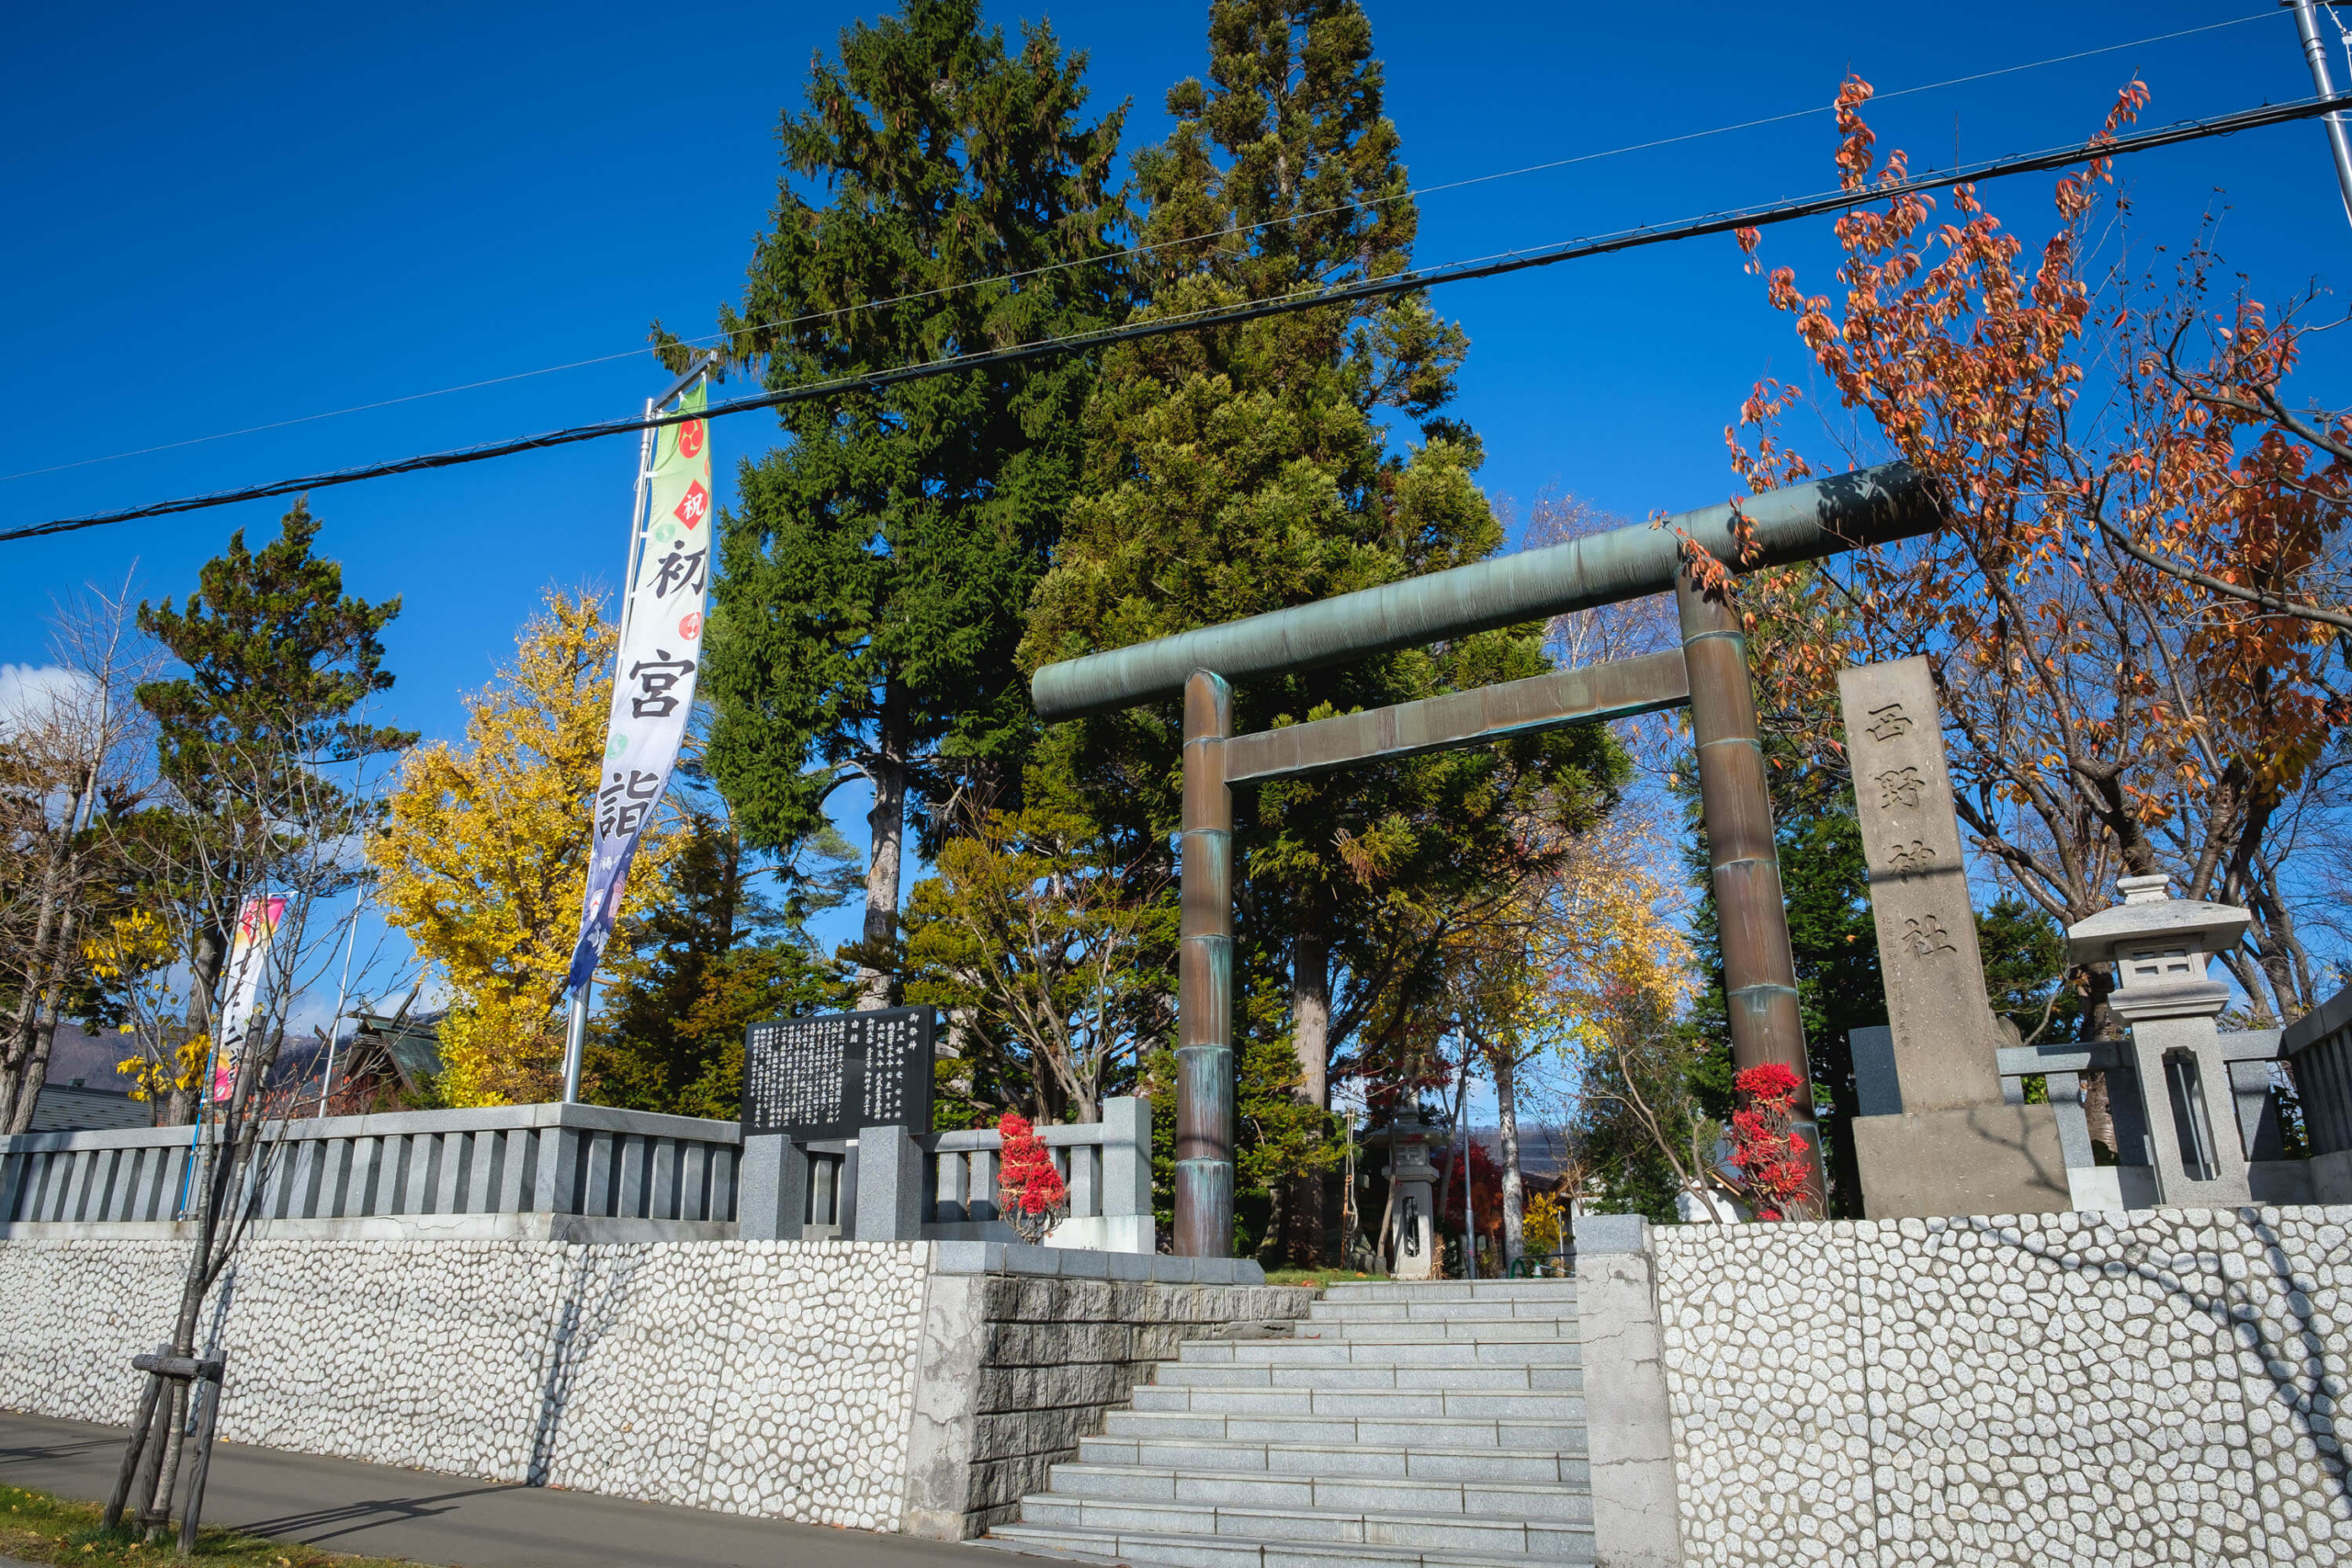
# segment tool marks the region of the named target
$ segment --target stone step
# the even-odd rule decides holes
[[[1563,1428],[1556,1435],[1575,1441],[1550,1450],[1484,1446],[1446,1447],[1362,1444],[1344,1442],[1265,1442],[1217,1438],[1091,1437],[1081,1439],[1078,1461],[1096,1465],[1143,1465],[1184,1470],[1252,1473],[1354,1476],[1589,1485],[1582,1432]]]
[[[1371,1324],[1444,1322],[1448,1323],[1574,1320],[1578,1314],[1573,1299],[1564,1303],[1555,1298],[1451,1300],[1334,1300],[1328,1297],[1311,1303],[1308,1321]]]
[[[1183,1361],[1159,1364],[1153,1374],[1154,1385],[1201,1388],[1305,1388],[1335,1392],[1353,1390],[1545,1390],[1582,1392],[1582,1372],[1579,1367],[1477,1363],[1463,1365],[1401,1365],[1385,1361],[1295,1364],[1261,1361],[1223,1363]]]
[[[1329,1546],[1377,1546],[1499,1555],[1564,1558],[1591,1554],[1591,1525],[1579,1520],[1482,1517],[1455,1511],[1419,1513],[1353,1508],[1314,1509],[1087,1498],[1040,1493],[1022,1499],[1022,1524],[1059,1528],[1095,1537],[1139,1534],[1213,1540],[1231,1537],[1269,1549],[1282,1542],[1310,1542]]]
[[[1576,1300],[1576,1281],[1566,1280],[1333,1282],[1325,1288],[1324,1300],[1351,1302],[1398,1302],[1522,1300],[1558,1301],[1572,1307]]]
[[[1099,1464],[1082,1461],[1052,1466],[1049,1495],[1054,1501],[1125,1502],[1181,1505],[1344,1515],[1470,1516],[1486,1522],[1498,1517],[1528,1523],[1591,1523],[1592,1500],[1588,1487],[1562,1483],[1283,1473],[1134,1464]]]
[[[1211,1413],[1240,1416],[1335,1415],[1396,1418],[1412,1416],[1487,1416],[1583,1422],[1585,1414],[1582,1393],[1559,1391],[1459,1390],[1448,1389],[1200,1388],[1150,1384],[1135,1389],[1131,1407],[1136,1411]]]
[[[1138,1563],[1169,1564],[1175,1568],[1537,1568],[1544,1563],[1589,1564],[1593,1561],[1589,1534],[1580,1547],[1557,1555],[1498,1554],[1377,1545],[1340,1545],[1283,1541],[1263,1543],[1144,1532],[1107,1532],[1015,1525],[1001,1526],[972,1544],[1091,1564]]]
[[[1580,1319],[1573,1317],[1555,1319],[1544,1318],[1398,1321],[1301,1320],[1294,1325],[1293,1341],[1357,1340],[1371,1343],[1469,1341],[1482,1344],[1580,1339]]]
[[[1583,1454],[1586,1449],[1582,1414],[1567,1418],[1530,1417],[1403,1416],[1386,1413],[1364,1415],[1319,1414],[1251,1415],[1212,1411],[1126,1409],[1106,1412],[1103,1435],[1112,1438],[1212,1440],[1248,1443],[1447,1449],[1478,1448],[1503,1450]]]
[[[1423,1367],[1518,1366],[1578,1366],[1581,1359],[1581,1341],[1553,1337],[1493,1340],[1383,1339],[1351,1335],[1341,1338],[1307,1340],[1192,1341],[1180,1347],[1181,1360],[1187,1364],[1269,1364],[1278,1366],[1339,1366],[1373,1364]]]

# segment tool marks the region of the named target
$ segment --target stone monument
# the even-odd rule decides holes
[[[1888,1040],[1857,1042],[1857,1077],[1864,1112],[1850,1122],[1867,1214],[1873,1218],[2055,1212],[2072,1207],[2056,1122],[2051,1107],[2005,1103],[1996,1052],[2003,1043],[1988,1001],[1928,661],[1914,658],[1842,671],[1839,688],[1888,1009]],[[1881,1064],[1891,1055],[1892,1081]]]
[[[923,1215],[924,1160],[914,1136],[931,1131],[935,1019],[932,1009],[916,1008],[869,1010],[757,1022],[747,1030],[743,1077],[741,1177],[739,1201],[740,1232],[745,1239],[799,1239],[808,1223],[812,1167],[818,1159],[837,1160],[845,1179],[837,1198],[843,1240],[920,1240]]]

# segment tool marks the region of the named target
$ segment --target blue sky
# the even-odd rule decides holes
[[[775,190],[775,116],[797,98],[808,57],[869,6],[28,7],[0,63],[0,289],[12,305],[0,321],[0,475],[82,464],[0,482],[0,527],[627,413],[666,378],[639,349],[650,320],[695,333],[732,297]],[[1826,104],[1849,66],[1892,90],[2244,17],[2219,30],[1894,100],[1872,118],[1920,166],[2054,144],[2088,133],[2134,67],[2154,88],[2151,123],[2309,95],[2289,16],[2267,5],[1978,3],[1962,12],[1845,6],[1419,6],[1367,0],[1415,182],[1437,185]],[[1727,494],[1721,430],[1756,376],[1802,373],[1792,337],[1720,238],[1447,288],[1434,298],[1474,340],[1458,410],[1487,439],[1490,491],[1523,504],[1548,485],[1633,516]],[[616,580],[635,442],[619,440],[320,492],[312,502],[353,592],[405,604],[388,637],[394,720],[449,736],[546,586]],[[1430,264],[1827,187],[1832,139],[1826,114],[1434,194],[1423,202],[1419,259]],[[2222,249],[2262,298],[2342,281],[2347,231],[2319,128],[2306,124],[2148,154],[2126,165],[2135,246],[2184,243],[2208,203],[2227,202]],[[40,663],[51,596],[133,570],[147,594],[183,593],[235,526],[266,536],[284,503],[264,502],[0,547],[0,663]],[[1204,5],[1062,5],[1049,13],[1065,43],[1090,50],[1098,104],[1132,97],[1131,141],[1165,133],[1164,90],[1204,66]],[[108,462],[93,458],[601,357],[580,367]],[[2049,175],[1990,186],[1988,202],[2032,241],[2047,231]],[[1826,285],[1826,219],[1767,237],[1767,254]],[[715,428],[719,473],[774,437],[764,414]],[[2305,378],[2314,396],[2346,401],[2343,344],[2329,343]]]

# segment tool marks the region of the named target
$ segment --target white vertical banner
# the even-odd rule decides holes
[[[713,539],[710,457],[706,421],[695,417],[656,432],[647,520],[636,573],[623,602],[621,639],[604,764],[594,802],[594,836],[579,936],[565,985],[574,994],[592,977],[614,926],[632,860],[674,768],[695,689]],[[680,409],[699,413],[707,403],[707,380],[682,396]]]
[[[256,897],[244,900],[233,936],[211,1054],[213,1067],[208,1096],[215,1105],[226,1104],[233,1092],[236,1071],[254,1013],[257,1010],[270,950],[287,902],[284,897]]]

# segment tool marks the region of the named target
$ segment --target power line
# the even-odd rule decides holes
[[[2006,158],[1984,161],[1857,191],[1842,189],[1789,201],[1461,261],[1336,288],[1317,288],[878,371],[846,376],[714,404],[697,414],[679,412],[600,422],[508,440],[0,531],[1,543],[321,489],[378,478],[456,466],[708,418],[854,393],[871,393],[930,378],[989,369],[1126,342],[1408,293],[1441,285],[1505,275],[1583,258],[1754,227],[1760,228],[1995,177],[2061,168],[2084,159],[2114,157],[2301,120],[2352,107],[2352,91],[2338,95],[2251,109]]]
[[[1077,267],[1149,255],[1160,251],[1367,209],[1830,113],[1832,106],[1817,106],[1406,190],[1395,196],[1372,197],[1153,245],[1136,245],[1082,258],[772,321],[743,329],[750,332],[780,331],[989,286],[1019,282]],[[4,475],[1,483],[294,426],[631,358],[646,351],[640,347],[274,422]],[[2271,16],[2264,12],[1926,84],[1873,93],[1872,101],[1878,103],[2228,28]],[[717,344],[730,334],[716,333],[678,340],[685,347]]]

